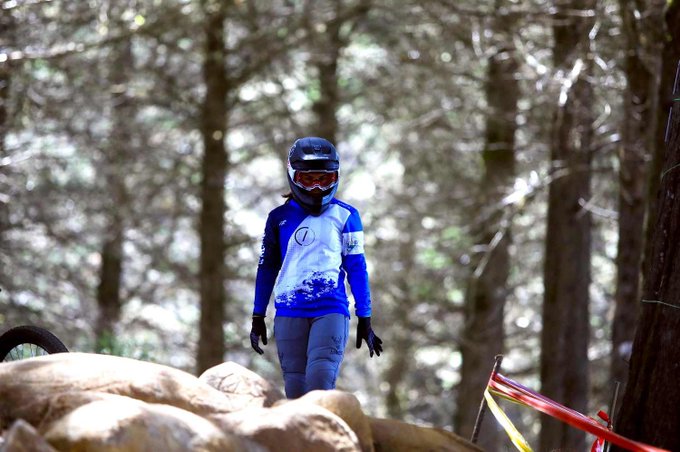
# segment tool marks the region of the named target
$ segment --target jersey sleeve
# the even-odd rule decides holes
[[[355,312],[358,317],[371,317],[371,299],[368,275],[364,251],[364,235],[362,223],[358,211],[353,210],[345,224],[342,233],[342,256],[343,268],[347,274],[347,278],[355,301]]]
[[[274,217],[270,214],[267,219],[264,233],[262,243],[256,278],[253,314],[262,315],[266,315],[267,308],[274,286],[277,276],[282,264],[278,233],[278,226]]]

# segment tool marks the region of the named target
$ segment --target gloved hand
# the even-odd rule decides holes
[[[375,352],[378,357],[383,350],[382,345],[382,341],[379,337],[375,335],[371,327],[371,317],[359,317],[358,322],[356,344],[358,350],[361,346],[362,340],[365,340],[369,349],[371,358]]]
[[[260,348],[259,343],[260,336],[264,345],[267,345],[267,331],[264,316],[257,315],[253,315],[252,320],[252,325],[251,329],[250,336],[251,345],[254,351],[261,355],[265,352]]]

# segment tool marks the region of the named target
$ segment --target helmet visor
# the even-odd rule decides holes
[[[338,180],[338,171],[305,171],[295,170],[293,178],[293,182],[298,186],[306,190],[310,191],[317,188],[323,191],[332,187]]]

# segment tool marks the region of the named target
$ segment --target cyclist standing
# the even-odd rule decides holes
[[[355,313],[358,318],[356,345],[358,349],[365,340],[371,357],[382,352],[382,342],[371,329],[371,301],[364,249],[364,236],[360,215],[355,208],[335,198],[339,180],[339,157],[335,146],[326,139],[315,137],[297,139],[289,151],[287,169],[290,192],[285,203],[270,212],[266,222],[257,274],[251,333],[251,346],[257,353],[263,354],[258,341],[268,344],[265,317],[270,297],[273,290],[275,309],[274,330],[287,398],[296,398],[314,389],[334,389],[348,338],[350,313],[348,297],[345,290],[345,278],[349,283],[355,302]]]

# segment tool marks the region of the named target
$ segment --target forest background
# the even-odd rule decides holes
[[[288,190],[285,172],[287,150],[296,138],[314,134],[335,142],[341,155],[340,198],[358,207],[362,214],[373,297],[373,324],[386,349],[379,359],[353,347],[355,320],[338,387],[356,394],[371,414],[448,428],[469,437],[495,354],[504,353],[503,373],[575,409],[592,415],[609,404],[615,380],[625,383],[641,298],[642,270],[651,252],[648,238],[655,216],[667,120],[680,44],[679,3],[662,0],[455,1],[367,0],[318,1],[102,0],[74,1],[0,1],[0,330],[31,322],[53,330],[72,350],[111,353],[168,364],[195,373],[230,359],[281,385],[274,343],[269,343],[262,358],[251,351],[248,342],[256,266],[266,216]],[[531,441],[584,449],[585,435],[510,404],[506,411]],[[481,442],[490,451],[509,445],[491,419],[485,420]]]

